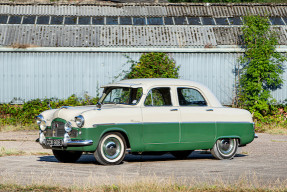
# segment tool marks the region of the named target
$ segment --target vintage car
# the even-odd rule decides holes
[[[194,150],[211,150],[212,155],[217,159],[232,159],[235,155],[239,146],[244,146],[255,139],[254,125],[251,114],[247,110],[223,107],[210,90],[202,84],[188,80],[170,79],[134,79],[120,81],[120,82],[103,86],[104,90],[98,104],[90,106],[70,107],[66,106],[59,109],[53,109],[42,112],[36,119],[40,129],[39,143],[45,148],[52,149],[54,155],[59,162],[75,162],[80,158],[83,152],[93,153],[98,162],[105,165],[118,164],[122,162],[127,151],[133,154],[143,154],[148,152],[169,153],[178,158],[185,158]]]

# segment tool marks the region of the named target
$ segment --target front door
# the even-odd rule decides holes
[[[143,142],[146,144],[156,144],[179,143],[179,125],[180,115],[178,107],[172,107],[171,95],[171,91],[169,87],[157,87],[159,88],[154,88],[150,90],[148,94],[144,103],[144,107],[142,107],[143,125]]]

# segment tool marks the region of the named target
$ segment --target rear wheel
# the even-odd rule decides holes
[[[56,150],[52,150],[55,157],[58,161],[65,163],[73,163],[75,162],[81,157],[82,153],[81,151],[68,151]]]
[[[170,152],[175,158],[180,159],[185,159],[194,151],[172,151],[174,152]]]
[[[220,160],[225,159],[231,159],[236,155],[238,147],[238,139],[230,138],[227,138],[223,139],[218,139],[214,145],[214,146],[211,151],[212,154],[215,158]]]
[[[115,165],[121,163],[125,156],[126,146],[126,142],[123,136],[119,133],[115,132],[111,132],[106,134],[101,138],[96,151],[95,150],[94,155],[99,164],[106,165]]]

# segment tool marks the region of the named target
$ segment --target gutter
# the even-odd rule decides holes
[[[151,48],[119,47],[40,47],[20,48],[4,47],[0,47],[0,52],[116,52],[121,53],[152,52],[156,52],[177,53],[243,53],[246,51],[242,48],[238,47],[224,46],[220,46],[222,47],[208,48],[167,48],[169,47]],[[283,53],[287,52],[287,46],[280,46],[276,48],[277,53],[278,52],[282,52]]]

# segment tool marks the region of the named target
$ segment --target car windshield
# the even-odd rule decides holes
[[[132,105],[136,105],[139,101],[142,95],[142,88],[138,88],[122,87],[110,87],[112,88],[107,88],[104,92],[104,99],[102,100],[102,104],[119,104]]]

